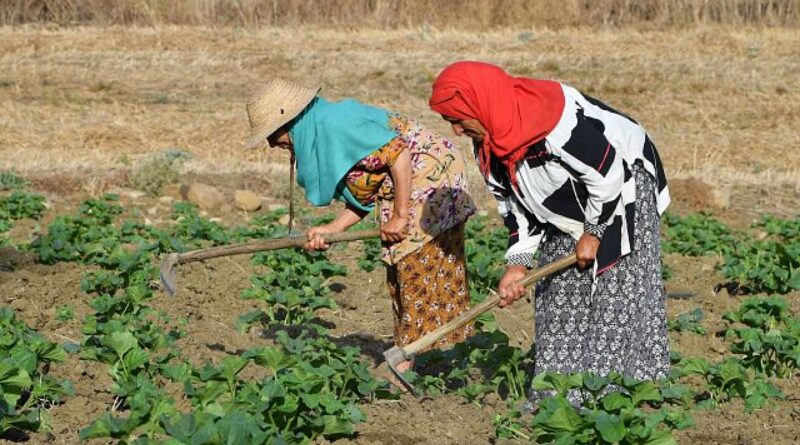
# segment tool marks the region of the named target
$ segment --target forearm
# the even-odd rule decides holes
[[[337,231],[344,231],[346,230],[355,224],[361,221],[365,214],[359,213],[354,209],[347,207],[328,225]]]
[[[408,149],[404,149],[398,156],[394,163],[390,168],[390,172],[394,186],[394,212],[393,216],[404,218],[409,218],[410,197],[412,177],[411,157]]]

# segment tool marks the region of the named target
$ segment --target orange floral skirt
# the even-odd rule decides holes
[[[407,255],[396,264],[387,267],[387,282],[393,305],[395,343],[400,346],[405,346],[446,323],[469,309],[470,299],[466,266],[464,238],[464,222],[441,233],[417,251]],[[464,340],[474,332],[474,326],[470,323],[441,339],[433,347],[440,347],[460,342]]]

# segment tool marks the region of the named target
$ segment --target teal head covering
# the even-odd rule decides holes
[[[316,206],[324,206],[329,204],[334,197],[356,208],[366,211],[371,210],[373,206],[363,206],[346,188],[343,179],[352,168],[365,157],[387,143],[397,135],[389,126],[389,115],[387,111],[348,99],[337,102],[331,102],[317,96],[290,125],[289,129],[294,148],[294,154],[297,161],[297,182],[304,189],[307,200]]]

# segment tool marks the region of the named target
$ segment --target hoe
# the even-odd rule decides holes
[[[176,277],[178,265],[220,257],[244,254],[250,254],[265,251],[289,248],[300,248],[307,242],[307,235],[294,236],[234,245],[221,246],[195,250],[183,253],[173,253],[163,256],[160,267],[160,280],[165,291],[169,296],[174,296],[176,289]],[[339,243],[377,238],[381,235],[379,229],[364,230],[326,235],[324,240],[328,243]]]
[[[501,299],[497,292],[491,291],[492,296],[456,318],[432,331],[415,341],[403,347],[395,346],[387,350],[383,354],[386,362],[393,373],[412,394],[416,394],[414,387],[410,384],[396,367],[396,365],[406,360],[410,360],[415,354],[435,343],[451,332],[463,326],[475,318],[498,305]],[[571,254],[540,268],[534,270],[528,273],[519,283],[526,288],[542,278],[575,264],[577,260],[575,255]]]

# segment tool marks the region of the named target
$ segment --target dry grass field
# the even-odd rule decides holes
[[[753,185],[779,187],[781,200],[790,203],[796,198],[800,169],[800,36],[798,30],[713,27],[658,31],[585,29],[496,31],[476,33],[427,29],[343,31],[305,28],[248,30],[225,28],[181,27],[111,27],[59,28],[26,26],[0,28],[0,163],[24,174],[77,173],[96,182],[109,171],[133,168],[138,160],[169,148],[180,148],[195,156],[185,168],[198,173],[240,173],[262,175],[286,170],[282,157],[266,151],[242,151],[247,132],[244,103],[249,93],[269,76],[285,76],[307,84],[323,84],[323,94],[331,98],[352,97],[419,118],[440,132],[450,131],[426,106],[432,80],[444,65],[463,58],[496,62],[515,74],[556,79],[575,86],[631,114],[645,125],[658,145],[671,179],[696,179],[723,189],[745,190]]]
[[[580,25],[638,25],[670,27],[715,23],[764,26],[797,26],[800,22],[800,2],[796,0],[488,0],[443,1],[439,0],[129,0],[6,0],[0,4],[0,24],[53,23],[64,25],[87,24],[161,25],[165,24],[241,26],[249,27],[310,25],[315,27],[372,28],[402,28],[425,26],[437,28],[482,30],[499,27],[514,27],[545,26],[552,28]]]

